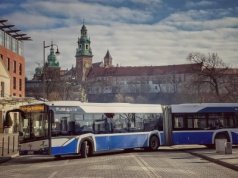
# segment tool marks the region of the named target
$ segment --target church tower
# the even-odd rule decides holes
[[[110,54],[109,50],[108,50],[104,58],[104,67],[112,67],[112,58]]]
[[[87,72],[92,66],[92,57],[93,57],[91,48],[90,46],[90,42],[91,44],[90,38],[88,38],[86,26],[85,27],[84,23],[81,29],[81,36],[82,37],[78,38],[78,47],[76,51],[76,79],[79,81],[85,81]]]

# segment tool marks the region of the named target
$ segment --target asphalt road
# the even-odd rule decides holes
[[[166,151],[146,152],[142,150],[138,150],[129,153],[125,153],[121,151],[107,154],[99,154],[83,160],[80,156],[66,156],[60,159],[56,159],[53,157],[31,156],[21,156],[13,159],[0,165],[0,177],[3,178],[17,177],[28,178],[51,178],[55,177],[70,178],[86,177],[91,178],[95,177],[100,178],[125,178],[153,178],[157,177],[172,178],[182,177],[180,178],[190,177],[197,178],[195,177],[212,178],[238,178],[238,172],[221,166],[190,154],[183,151]]]

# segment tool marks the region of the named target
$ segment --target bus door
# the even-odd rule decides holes
[[[173,134],[173,138],[174,144],[210,144],[211,142],[212,133],[214,133],[210,130],[207,130],[207,123],[206,114],[191,114],[184,113],[182,114],[173,114],[173,130],[174,130]]]
[[[186,119],[184,114],[174,114],[172,115],[173,127],[173,144],[177,145],[178,144],[189,144],[190,140],[190,137],[186,129],[185,123],[185,119]]]
[[[61,133],[63,134],[67,134],[68,130],[67,117],[62,117],[61,120]]]
[[[238,112],[235,112],[235,127],[238,128]]]
[[[94,132],[96,135],[95,137],[97,144],[96,143],[97,149],[98,151],[102,151],[109,150],[110,148],[110,138],[107,133],[109,133],[109,124],[107,118],[101,118],[103,119],[98,119],[94,120],[93,126],[94,130]]]

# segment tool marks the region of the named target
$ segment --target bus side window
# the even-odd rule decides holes
[[[238,127],[238,113],[236,111],[234,118],[234,126],[237,127]]]
[[[184,118],[180,116],[179,118],[178,116],[176,117],[175,115],[174,120],[174,127],[175,129],[180,128],[184,128]]]

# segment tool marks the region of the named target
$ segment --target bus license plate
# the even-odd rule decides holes
[[[30,155],[34,154],[34,151],[28,151],[29,156]]]

